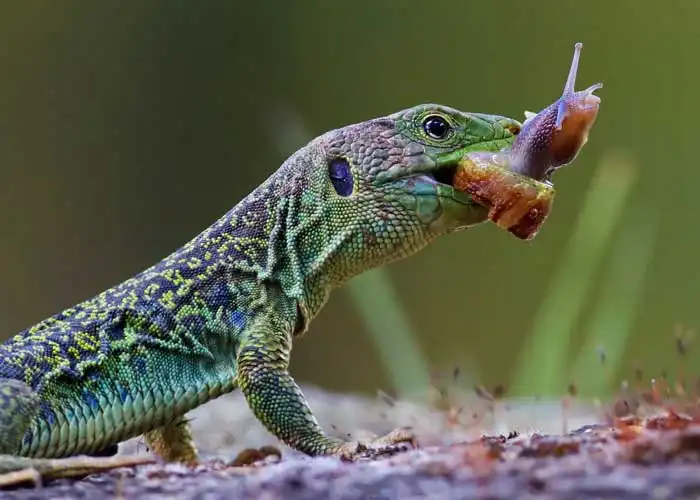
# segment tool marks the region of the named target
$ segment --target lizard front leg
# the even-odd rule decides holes
[[[401,428],[370,443],[350,442],[328,436],[321,428],[308,405],[302,392],[288,371],[289,356],[291,350],[292,332],[284,323],[273,318],[266,318],[258,321],[244,336],[237,356],[238,374],[238,384],[255,416],[275,436],[290,447],[312,456],[321,455],[335,455],[345,459],[353,459],[363,456],[376,456],[395,453],[414,441],[414,437],[409,428]]]

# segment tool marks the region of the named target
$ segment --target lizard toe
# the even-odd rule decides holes
[[[383,436],[377,438],[367,443],[357,442],[347,442],[341,449],[338,454],[343,461],[353,461],[370,459],[376,459],[391,456],[417,447],[417,442],[414,433],[410,427],[398,428]]]

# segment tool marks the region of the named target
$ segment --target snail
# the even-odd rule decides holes
[[[555,193],[551,180],[552,174],[559,168],[572,162],[587,141],[589,132],[595,121],[599,110],[600,98],[593,93],[602,87],[602,83],[597,83],[581,91],[574,91],[582,43],[576,43],[569,73],[562,95],[559,99],[536,114],[528,111],[520,132],[510,148],[497,152],[469,152],[461,159],[454,174],[453,186],[473,196],[474,201],[490,208],[489,219],[521,239],[528,240],[534,238],[550,212]]]

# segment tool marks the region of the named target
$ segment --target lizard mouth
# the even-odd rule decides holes
[[[457,163],[454,164],[444,165],[434,170],[420,173],[421,174],[415,176],[415,180],[433,187],[433,189],[437,188],[437,192],[449,192],[455,188],[454,182],[457,169]]]
[[[449,166],[445,166],[436,170],[433,173],[425,175],[436,182],[436,183],[446,185],[454,188],[454,180],[457,168],[456,164]]]
[[[472,197],[460,188],[454,187],[460,163],[465,155],[471,152],[496,152],[501,151],[512,146],[512,141],[520,132],[520,126],[510,125],[507,129],[507,137],[501,137],[472,144],[437,157],[433,159],[435,163],[429,168],[418,172],[406,179],[409,190],[415,194],[433,196],[444,199],[450,199],[460,205],[473,205]]]
[[[460,205],[471,205],[473,201],[470,195],[455,186],[455,178],[457,170],[457,163],[454,164],[444,165],[437,169],[412,176],[409,181],[410,190],[414,195],[434,197],[443,200],[443,203],[456,203]]]
[[[422,172],[420,176],[423,180],[430,183],[452,188],[458,192],[462,191],[455,187],[455,177],[458,169],[458,165],[463,156],[471,152],[496,152],[512,146],[511,144],[503,139],[498,139],[491,141],[486,141],[479,144],[476,144],[450,154],[441,161],[438,162],[439,166],[430,170]],[[520,128],[513,125],[508,130],[512,137],[516,137],[520,132]]]
[[[403,181],[403,190],[408,194],[406,207],[415,213],[419,220],[436,233],[441,233],[466,227],[483,222],[487,219],[488,212],[486,208],[475,202],[470,194],[455,187],[455,176],[457,165],[452,166],[447,164],[436,169],[411,176]]]

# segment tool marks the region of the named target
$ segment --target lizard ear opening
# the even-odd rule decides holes
[[[354,187],[354,181],[350,165],[347,159],[343,158],[335,158],[330,160],[328,167],[328,173],[332,184],[337,194],[344,197],[350,196],[352,194]]]

